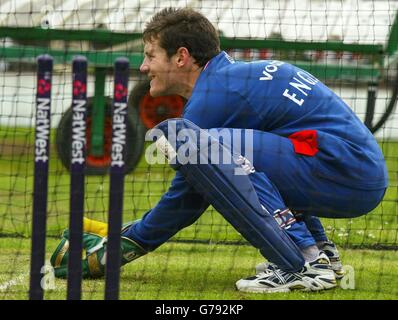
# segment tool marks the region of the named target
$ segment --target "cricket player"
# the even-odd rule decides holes
[[[293,290],[319,291],[336,287],[336,278],[343,276],[342,265],[335,245],[327,238],[318,217],[337,218],[352,218],[366,214],[374,209],[384,196],[388,181],[387,171],[383,155],[374,137],[342,99],[311,74],[288,63],[280,61],[237,62],[220,49],[219,37],[215,28],[202,14],[191,9],[167,8],[154,15],[143,33],[145,57],[140,70],[150,78],[150,94],[154,97],[176,93],[188,99],[182,118],[166,120],[155,127],[153,135],[157,149],[165,155],[176,174],[169,189],[156,206],[147,212],[142,219],[124,226],[122,233],[122,265],[158,248],[179,231],[195,222],[210,204],[251,244],[260,251],[267,261],[257,266],[256,275],[236,281],[237,290],[262,293],[285,292]],[[83,261],[84,277],[103,276],[107,239],[95,232],[86,232],[85,237],[86,257]],[[58,276],[66,276],[67,246],[67,233],[51,259]],[[188,149],[192,155],[185,158]],[[215,154],[223,157],[211,157]]]

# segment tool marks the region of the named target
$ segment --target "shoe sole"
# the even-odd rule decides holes
[[[335,277],[328,277],[324,276],[322,277],[312,278],[308,277],[304,277],[300,280],[295,281],[295,282],[274,288],[254,287],[245,286],[239,287],[236,283],[236,287],[239,291],[251,293],[279,293],[295,291],[317,291],[328,290],[333,288],[337,286],[337,283]]]
[[[334,272],[335,277],[337,280],[341,280],[344,276],[345,274],[345,270],[342,268],[340,269],[333,270]],[[264,272],[265,272],[266,268],[257,267],[257,265],[255,269],[256,274],[258,274]]]

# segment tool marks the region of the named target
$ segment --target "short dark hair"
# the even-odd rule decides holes
[[[143,33],[143,38],[144,42],[159,40],[159,45],[166,51],[169,58],[177,52],[178,48],[182,47],[186,47],[194,58],[196,63],[200,66],[204,66],[210,59],[220,53],[220,42],[218,32],[208,19],[202,14],[189,8],[166,8],[155,14],[147,25]]]

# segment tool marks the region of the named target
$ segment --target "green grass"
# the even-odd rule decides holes
[[[263,259],[252,247],[245,245],[224,245],[223,243],[245,243],[241,236],[213,209],[209,208],[196,223],[174,235],[173,242],[167,243],[154,252],[126,266],[122,274],[121,299],[320,299],[398,299],[397,251],[361,250],[377,246],[398,247],[398,142],[391,141],[380,143],[386,158],[390,177],[390,184],[383,202],[372,212],[365,216],[354,219],[322,219],[327,235],[342,248],[343,262],[355,267],[357,290],[344,290],[340,288],[320,293],[298,293],[265,295],[241,294],[234,289],[234,281],[253,273],[254,266]],[[33,134],[31,130],[18,128],[0,128],[0,237],[0,299],[26,299],[28,287],[29,253],[31,226],[33,173]],[[127,222],[139,218],[154,205],[167,190],[174,173],[169,167],[160,165],[148,166],[142,158],[137,168],[126,177],[123,220]],[[47,253],[48,257],[55,247],[62,230],[67,227],[69,216],[69,173],[61,164],[53,148],[51,154],[48,203]],[[86,178],[85,216],[107,222],[109,181],[107,176],[90,176]],[[102,299],[104,282],[98,281],[84,281],[84,299]],[[56,279],[56,290],[46,292],[46,299],[65,299],[66,282]],[[193,240],[210,244],[183,243],[179,240]],[[358,245],[361,249],[351,250]],[[14,284],[4,289],[10,282]]]
[[[304,300],[391,299],[398,299],[398,270],[396,266],[398,255],[397,251],[367,250],[341,250],[343,264],[352,266],[355,273],[355,290],[344,290],[339,286],[334,289],[320,293],[312,292],[299,292],[268,294],[253,294],[238,292],[233,285],[239,279],[253,274],[254,266],[262,261],[262,257],[254,248],[244,245],[220,245],[186,244],[171,242],[162,246],[157,250],[125,266],[121,274],[120,299],[149,300],[184,300],[189,299],[200,300],[204,299],[225,300],[281,299]],[[29,280],[27,272],[29,268],[29,257],[30,239],[0,238],[0,251],[0,299],[27,299]],[[103,299],[104,287],[104,280],[83,280],[83,299]],[[54,289],[45,292],[45,299],[54,300],[66,299],[66,280],[55,279]],[[48,239],[47,252],[51,252],[55,247],[58,241],[54,239]]]
[[[0,235],[17,235],[29,238],[31,230],[31,219],[33,174],[32,145],[33,134],[30,129],[12,128],[0,128]],[[398,142],[389,141],[380,143],[386,158],[390,177],[390,185],[383,201],[374,211],[360,218],[335,220],[331,219],[323,219],[324,226],[329,237],[342,246],[347,246],[357,245],[370,247],[375,245],[392,246],[398,246]],[[148,210],[154,206],[167,189],[174,175],[174,171],[163,165],[148,166],[143,157],[134,172],[126,176],[124,203],[124,222],[139,218]],[[69,172],[61,165],[54,148],[51,152],[48,203],[48,234],[57,237],[68,224],[69,206]],[[209,208],[195,224],[183,230],[176,235],[174,239],[187,240],[194,239],[204,241],[242,241],[241,236],[213,209]],[[85,211],[86,216],[107,222],[109,181],[107,176],[88,176],[86,180]]]

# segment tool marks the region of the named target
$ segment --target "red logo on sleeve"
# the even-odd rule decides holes
[[[318,147],[317,138],[317,131],[315,130],[302,130],[304,131],[300,131],[293,134],[288,137],[292,142],[294,147],[295,152],[302,155],[313,156],[319,151]]]

